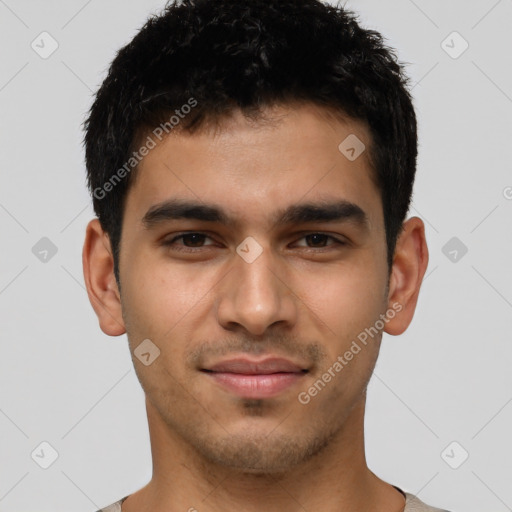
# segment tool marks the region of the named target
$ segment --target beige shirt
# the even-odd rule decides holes
[[[448,512],[448,511],[430,506],[421,501],[419,498],[412,494],[403,491],[399,488],[395,486],[406,498],[406,502],[404,512]],[[123,501],[127,499],[128,496],[113,504],[106,507],[96,512],[121,512],[121,505]]]

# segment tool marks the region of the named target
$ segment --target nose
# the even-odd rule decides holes
[[[234,267],[219,284],[219,294],[217,302],[217,318],[220,325],[227,330],[245,329],[249,333],[255,336],[263,335],[271,326],[279,325],[283,328],[289,328],[297,322],[297,299],[292,290],[291,275],[291,267],[284,262],[279,263],[278,258],[274,257],[270,248],[265,248],[262,252],[254,261],[250,262],[235,254],[233,263]]]

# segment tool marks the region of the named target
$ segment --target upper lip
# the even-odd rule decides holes
[[[305,372],[308,370],[287,359],[275,357],[267,358],[260,360],[239,357],[221,361],[210,367],[203,369],[207,371],[246,374],[269,374],[282,372],[293,373]]]

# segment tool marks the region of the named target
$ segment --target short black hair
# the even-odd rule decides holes
[[[372,164],[372,176],[381,193],[386,236],[388,269],[391,269],[396,243],[409,208],[416,168],[417,146],[416,118],[408,85],[409,80],[393,49],[387,47],[381,33],[361,27],[355,14],[340,7],[313,0],[176,0],[166,5],[161,13],[150,17],[131,42],[118,52],[97,94],[84,125],[84,139],[88,186],[93,198],[93,206],[103,230],[108,234],[113,252],[115,276],[119,285],[119,255],[125,199],[129,188],[135,178],[142,136],[151,131],[160,137],[174,127],[191,133],[210,123],[218,123],[239,108],[247,118],[259,119],[265,107],[305,102],[325,107],[334,113],[364,122],[371,135],[371,146],[367,148]]]

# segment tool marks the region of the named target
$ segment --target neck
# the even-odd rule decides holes
[[[363,430],[365,401],[364,397],[352,410],[340,430],[334,433],[328,443],[306,462],[279,472],[261,474],[242,469],[223,466],[204,458],[180,436],[166,425],[150,402],[146,400],[153,458],[153,477],[146,486],[128,498],[123,504],[123,512],[173,512],[177,511],[202,512],[227,512],[243,510],[247,512],[302,512],[306,510],[321,510],[325,512],[355,511],[377,509],[383,512],[403,512],[405,503],[404,498],[397,490],[374,475],[367,467],[365,456]]]

